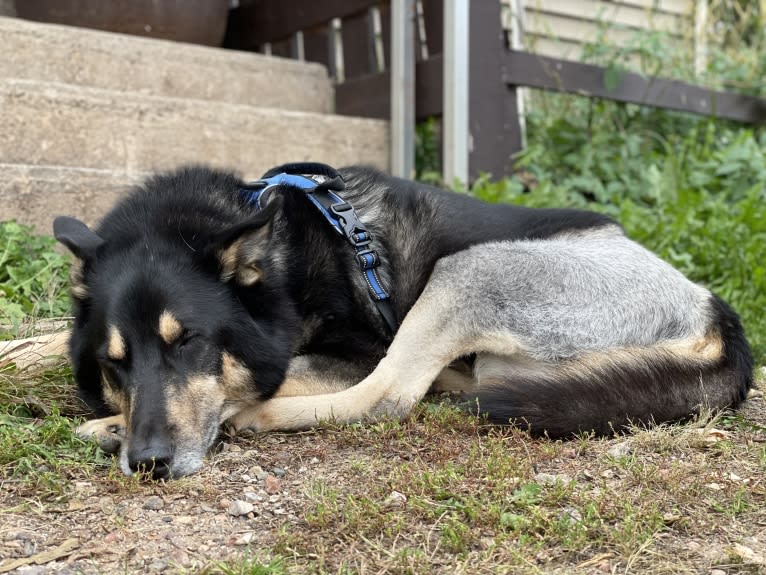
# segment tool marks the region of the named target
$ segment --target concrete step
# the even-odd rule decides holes
[[[52,235],[52,221],[58,215],[76,215],[91,225],[97,223],[112,204],[132,186],[140,183],[147,174],[120,171],[0,163],[0,221],[14,219],[24,224],[34,226],[37,233]]]
[[[325,68],[321,65],[254,54],[57,25],[35,23],[17,19],[0,17],[0,78],[15,78],[65,83],[113,90],[136,91],[154,95],[211,100],[240,104],[329,114],[333,107],[332,87]]]
[[[367,163],[386,169],[389,163],[388,142],[388,123],[383,121],[254,107],[207,101],[164,97],[33,81],[0,79],[0,162],[15,164],[52,165],[141,172],[171,169],[186,163],[202,163],[238,171],[247,177],[257,177],[270,167],[283,162],[311,160],[336,165]]]

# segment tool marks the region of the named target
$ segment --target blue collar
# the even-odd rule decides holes
[[[383,286],[376,270],[380,265],[380,259],[377,253],[371,246],[372,236],[357,216],[353,207],[334,192],[346,188],[340,175],[332,178],[325,173],[338,174],[328,166],[316,165],[301,165],[300,168],[321,167],[320,173],[303,175],[283,172],[249,183],[240,190],[248,203],[255,204],[260,211],[269,193],[282,186],[303,189],[307,198],[319,211],[336,232],[347,240],[355,249],[355,260],[366,281],[370,295],[391,331],[392,335],[396,333],[398,324],[388,293]]]

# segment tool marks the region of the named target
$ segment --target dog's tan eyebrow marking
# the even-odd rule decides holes
[[[159,333],[164,342],[168,344],[171,344],[181,336],[183,329],[180,323],[170,311],[164,310],[160,316],[159,321]]]
[[[110,359],[119,361],[125,358],[126,354],[126,346],[123,338],[116,326],[110,324],[109,329],[107,354]]]

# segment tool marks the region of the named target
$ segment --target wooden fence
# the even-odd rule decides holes
[[[512,173],[512,156],[521,149],[520,121],[517,108],[516,87],[527,87],[578,94],[755,124],[766,123],[766,100],[733,93],[716,91],[678,81],[622,73],[613,89],[606,89],[603,68],[509,49],[505,32],[501,24],[499,0],[471,0],[469,9],[470,71],[468,112],[470,137],[469,170],[472,177],[482,171],[498,176]],[[390,75],[386,63],[390,61],[390,2],[379,0],[242,0],[243,5],[231,11],[225,45],[232,48],[257,51],[323,63],[336,80],[336,113],[377,118],[390,118]],[[444,23],[443,0],[421,0],[418,4],[418,38],[415,89],[416,120],[443,116]]]

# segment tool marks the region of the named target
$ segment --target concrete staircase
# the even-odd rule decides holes
[[[40,24],[0,17],[0,155],[0,220],[13,219],[35,226],[40,233],[50,233],[52,219],[59,214],[74,215],[94,224],[116,199],[148,173],[195,162],[235,170],[247,178],[256,178],[273,165],[291,161],[315,160],[338,166],[360,162],[388,168],[388,126],[386,122],[332,115],[333,91],[325,69],[319,65],[263,56],[67,27]]]

